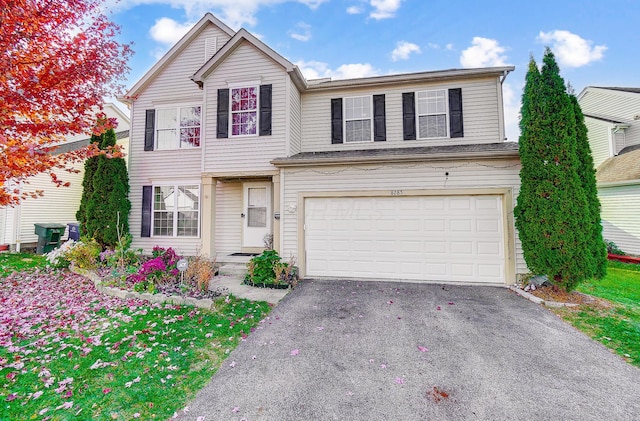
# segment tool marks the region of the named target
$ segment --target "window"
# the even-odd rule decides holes
[[[255,85],[254,87],[231,88],[231,132],[232,136],[244,136],[257,134],[258,118],[258,89]]]
[[[196,237],[199,235],[199,204],[200,186],[195,185],[176,185],[154,186],[153,191],[153,227],[152,231],[154,236],[163,236]]]
[[[200,147],[200,141],[201,111],[201,106],[187,106],[189,107],[161,108],[156,110],[156,144],[155,149],[171,149]]]
[[[372,96],[361,96],[359,97],[350,97],[344,98],[344,119],[345,143],[358,142],[367,142],[372,141]]]
[[[435,90],[431,91],[420,91],[416,93],[418,126],[418,138],[422,139],[427,138],[439,138],[448,136],[447,129],[447,99],[446,90]]]

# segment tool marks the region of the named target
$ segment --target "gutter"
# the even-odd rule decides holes
[[[601,182],[596,184],[597,189],[598,188],[618,187],[631,186],[640,186],[640,179],[637,179],[633,180],[628,180],[609,182]]]

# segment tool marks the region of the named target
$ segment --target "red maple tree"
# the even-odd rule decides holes
[[[121,83],[129,69],[126,63],[132,52],[130,45],[121,43],[116,40],[120,28],[109,20],[102,10],[104,0],[0,0],[0,206],[18,204],[23,198],[41,195],[41,191],[29,191],[23,184],[29,177],[43,172],[49,173],[54,184],[64,185],[55,174],[56,170],[74,171],[69,165],[101,152],[93,145],[71,152],[60,154],[51,153],[66,136],[104,130],[104,124],[96,126],[96,110],[100,109],[105,97],[111,97],[123,91]]]

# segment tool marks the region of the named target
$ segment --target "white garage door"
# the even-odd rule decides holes
[[[478,196],[439,196],[312,198],[305,199],[305,243],[307,276],[365,278],[504,283],[504,241],[501,196],[494,195]]]

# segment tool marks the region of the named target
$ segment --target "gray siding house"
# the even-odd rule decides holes
[[[150,252],[154,246],[173,247],[183,254],[201,254],[222,259],[231,253],[263,251],[266,238],[284,259],[295,257],[302,276],[512,284],[518,273],[527,272],[513,220],[513,209],[518,192],[520,163],[517,143],[504,141],[502,83],[513,67],[444,70],[345,80],[306,80],[298,68],[243,28],[236,32],[208,13],[121,99],[131,110],[130,180],[132,209],[130,224],[135,246]]]
[[[624,252],[640,255],[640,166],[640,88],[602,87],[590,87],[585,88],[577,97],[584,114],[588,132],[589,141],[597,171],[596,175],[598,194],[601,204],[601,214],[605,239],[615,242]]]

